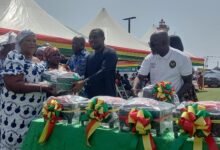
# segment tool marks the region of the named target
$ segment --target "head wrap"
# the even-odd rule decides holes
[[[44,50],[45,54],[46,59],[47,58],[54,52],[59,51],[59,49],[55,47],[48,47]]]
[[[28,36],[33,35],[35,35],[35,33],[30,30],[21,30],[23,31],[19,32],[16,38],[16,50],[20,51],[21,50],[20,46],[20,42],[25,38]]]
[[[16,37],[17,35],[13,32],[9,32],[1,36],[0,37],[0,50],[2,50],[4,45],[16,43]]]

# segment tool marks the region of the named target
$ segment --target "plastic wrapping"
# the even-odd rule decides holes
[[[56,93],[61,93],[66,92],[64,93],[72,92],[72,89],[73,83],[81,79],[79,75],[77,73],[71,72],[61,71],[55,70],[51,70],[53,71],[47,71],[43,73],[42,78],[42,79],[47,81],[53,85],[56,89]]]
[[[126,100],[119,97],[104,96],[98,96],[94,98],[98,98],[104,100],[104,102],[111,106],[112,108],[116,109],[120,107],[121,106],[126,103]]]
[[[143,88],[143,93],[142,97],[148,98],[152,98],[153,99],[154,98],[152,92],[152,91],[154,87],[154,85],[149,85]]]
[[[90,100],[94,99],[98,99],[103,100],[107,105],[108,103],[108,109],[112,111],[108,118],[104,119],[101,124],[103,126],[107,128],[111,128],[118,127],[118,114],[116,113],[120,106],[123,106],[121,105],[125,104],[126,100],[123,99],[118,97],[104,96],[98,96],[93,98]],[[81,103],[80,106],[81,110],[82,110],[80,117],[82,121],[81,122],[82,125],[86,125],[88,123],[89,119],[90,118],[86,117],[84,112],[83,111],[87,107],[88,103]]]
[[[119,115],[120,127],[121,131],[130,131],[130,128],[128,123],[127,122],[127,118],[129,113],[132,108],[142,108],[147,110],[152,114],[153,118],[152,125],[152,129],[155,130],[157,135],[164,133],[164,131],[168,130],[172,131],[173,130],[172,125],[172,110],[173,110],[175,106],[172,104],[151,99],[147,98],[134,98],[130,100],[121,107],[119,111]]]
[[[63,109],[61,113],[61,116],[62,120],[67,121],[68,124],[70,124],[74,122],[78,122],[79,118],[79,104],[82,102],[88,101],[88,99],[86,98],[74,95],[64,95],[66,96],[53,97],[49,97],[48,100],[51,99],[55,99],[59,101],[59,103],[63,105]]]
[[[153,90],[154,89],[154,85],[149,85],[145,87],[144,87],[142,91],[142,94],[138,96],[142,97],[149,98],[157,100],[153,95],[152,89]],[[178,97],[177,94],[174,93],[171,97],[172,97],[171,102],[172,104],[179,105],[180,102]]]

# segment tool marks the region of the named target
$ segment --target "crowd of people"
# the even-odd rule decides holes
[[[17,36],[11,33],[5,34],[5,41],[1,43],[0,57],[2,62],[0,67],[1,75],[0,82],[1,80],[1,97],[0,101],[1,105],[0,114],[0,130],[1,134],[0,139],[0,149],[3,150],[20,149],[23,138],[29,127],[32,120],[39,117],[44,102],[47,98],[48,95],[56,95],[54,87],[44,82],[41,82],[41,76],[45,70],[54,70],[61,71],[59,70],[73,71],[84,77],[84,78],[73,85],[73,92],[75,93],[80,91],[84,86],[86,95],[89,98],[99,95],[105,95],[116,96],[115,83],[115,72],[117,61],[117,56],[115,50],[105,46],[104,42],[105,38],[104,32],[100,29],[95,29],[91,31],[89,38],[89,42],[94,51],[95,52],[89,54],[85,49],[85,39],[81,37],[74,37],[72,42],[73,56],[64,64],[61,63],[64,61],[59,49],[47,43],[38,48],[37,49],[36,34],[29,30],[20,31]]]
[[[151,35],[149,44],[152,51],[144,60],[137,74],[131,77],[132,85],[127,74],[123,74],[123,78],[116,70],[116,66],[118,58],[115,50],[105,45],[105,36],[103,30],[99,29],[93,29],[89,35],[89,44],[94,51],[90,54],[85,48],[85,39],[82,37],[73,37],[72,44],[73,55],[66,61],[64,56],[60,53],[59,49],[47,43],[37,48],[37,37],[31,30],[24,30],[15,35],[9,32],[6,36],[5,42],[1,42],[0,57],[1,62],[0,71],[0,86],[1,94],[0,101],[1,105],[0,110],[0,146],[1,150],[19,149],[26,133],[32,120],[39,117],[44,102],[48,95],[56,95],[54,87],[44,82],[41,82],[41,76],[45,70],[71,71],[78,73],[83,79],[73,84],[73,93],[77,93],[84,89],[84,96],[91,98],[100,95],[117,96],[115,84],[119,86],[123,85],[126,90],[131,92],[133,96],[137,96],[138,92],[147,84],[154,84],[160,81],[170,81],[181,101],[188,100],[197,100],[192,83],[192,74],[193,70],[191,60],[184,54],[181,39],[177,40],[179,37],[169,37],[166,31],[157,31]],[[180,45],[176,43],[181,43]]]

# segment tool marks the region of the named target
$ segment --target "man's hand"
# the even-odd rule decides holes
[[[143,75],[138,74],[136,78],[135,77],[134,82],[132,90],[134,96],[138,96],[138,93],[141,91],[142,87],[142,83],[144,80],[144,78],[148,77]]]
[[[138,89],[132,88],[132,95],[136,97],[138,96],[138,93],[142,90]]]
[[[83,87],[85,83],[85,82],[86,81],[82,80],[80,81],[79,81],[73,84],[73,90],[74,94],[75,94],[80,91]]]
[[[192,88],[192,74],[187,76],[182,76],[183,81],[184,83],[180,89],[177,93],[178,96],[180,100],[181,100],[185,92],[186,94],[187,90]]]

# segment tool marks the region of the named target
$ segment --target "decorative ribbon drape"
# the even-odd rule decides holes
[[[50,99],[47,103],[46,102],[42,110],[43,116],[46,122],[46,123],[40,137],[38,142],[41,143],[43,143],[47,141],[53,131],[55,125],[57,121],[61,119],[60,116],[60,112],[61,112],[63,107],[58,101],[54,99]]]
[[[171,85],[171,82],[162,81],[162,82],[157,83],[154,87],[152,91],[152,93],[155,99],[162,101],[165,101],[172,102],[173,98],[173,96],[175,92]]]
[[[186,140],[187,136],[188,137],[194,137],[193,150],[202,150],[202,145],[204,138],[208,146],[209,150],[218,150],[218,148],[213,137],[211,135],[211,124],[212,124],[209,114],[206,110],[205,106],[200,105],[196,104],[189,104],[184,110],[183,108],[183,112],[178,122],[179,125],[183,131],[184,132],[180,135],[180,139]],[[186,138],[182,138],[181,137],[185,136]],[[182,142],[181,142],[182,144],[184,143]]]
[[[151,127],[152,116],[150,112],[144,109],[139,110],[135,109],[133,109],[129,112],[128,117],[128,124],[129,122],[132,126],[132,132],[137,133],[139,135],[141,135],[143,143],[144,150],[156,150],[156,146],[154,142],[150,131]]]
[[[86,128],[86,137],[87,145],[90,146],[91,146],[89,142],[89,139],[96,129],[100,126],[101,122],[105,119],[110,115],[110,110],[109,112],[108,106],[104,101],[98,98],[94,98],[88,105],[87,110],[87,115],[90,119],[90,120]]]

